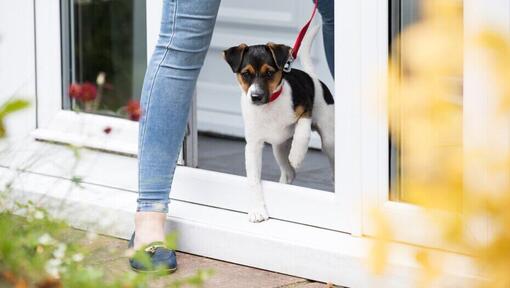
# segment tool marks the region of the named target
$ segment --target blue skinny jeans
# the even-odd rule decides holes
[[[196,84],[197,79],[210,44],[218,10],[221,0],[163,0],[163,11],[159,38],[145,75],[141,98],[142,115],[140,120],[138,162],[138,169],[139,191],[137,212],[168,212],[169,194],[177,161],[184,136],[192,97]],[[330,43],[332,52],[334,43]],[[334,38],[328,36],[329,41]]]
[[[334,0],[318,0],[318,10],[321,15],[322,19],[322,26],[323,36],[324,48],[329,70],[334,79],[334,42],[335,44],[334,35],[334,27],[335,23],[334,12]]]

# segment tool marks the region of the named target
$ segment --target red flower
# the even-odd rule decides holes
[[[76,83],[71,84],[69,88],[69,94],[70,96],[78,101],[87,102],[95,100],[97,95],[97,89],[95,85],[89,82],[86,82],[82,84],[81,85]]]
[[[81,101],[86,102],[95,100],[97,95],[97,90],[95,85],[89,82],[86,82],[82,84],[81,91]]]
[[[135,100],[130,100],[127,105],[126,108],[126,110],[128,114],[130,119],[134,121],[138,121],[140,118],[141,114],[141,110],[139,102]]]
[[[80,84],[72,83],[69,87],[69,93],[70,97],[77,99],[79,99],[81,94],[81,86]]]

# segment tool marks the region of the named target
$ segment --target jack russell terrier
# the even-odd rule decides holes
[[[244,121],[246,143],[245,152],[246,170],[250,193],[251,208],[248,213],[250,222],[261,222],[269,219],[264,199],[261,181],[262,154],[264,143],[272,144],[273,152],[281,171],[280,183],[291,184],[295,177],[295,172],[300,166],[307,152],[312,130],[317,131],[321,137],[322,149],[327,156],[334,173],[334,99],[326,85],[315,76],[310,53],[312,42],[320,28],[316,27],[309,31],[303,40],[303,47],[299,56],[304,70],[292,69],[286,73],[285,66],[293,50],[289,46],[271,43],[251,46],[244,44],[227,49],[223,53],[225,59],[236,75],[242,91],[241,104]]]

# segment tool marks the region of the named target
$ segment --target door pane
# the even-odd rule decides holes
[[[63,44],[65,48],[64,70],[69,72],[63,77],[68,79],[64,90],[69,98],[64,101],[66,108],[86,112],[129,118],[138,121],[139,111],[138,103],[147,61],[146,38],[146,14],[145,1],[141,0],[74,0],[63,3],[67,14],[64,31],[68,31],[67,36],[68,42]]]
[[[421,204],[426,203],[435,206],[446,206],[456,209],[460,207],[462,194],[462,157],[463,153],[462,134],[463,123],[462,72],[463,45],[462,6],[444,5],[447,1],[429,6],[435,1],[411,0],[390,0],[391,63],[392,67],[390,75],[398,75],[390,85],[390,141],[389,145],[390,155],[390,200]]]
[[[245,163],[245,133],[241,105],[242,94],[236,77],[221,55],[224,49],[244,43],[249,45],[264,44],[270,41],[281,44],[291,45],[303,24],[307,21],[313,8],[313,1],[304,1],[296,6],[293,0],[273,1],[269,0],[253,1],[222,0],[212,43],[200,75],[197,88],[197,101],[198,159],[197,168],[242,176],[246,176]],[[321,150],[321,141],[318,133],[313,132],[305,160],[297,172],[292,185],[333,192],[332,170],[327,156]],[[322,31],[317,36],[311,53],[318,76],[334,94],[334,80],[329,71],[323,46]],[[263,180],[279,182],[281,173],[279,165],[275,159],[271,145],[266,144],[263,150],[261,176]],[[294,68],[302,69],[299,59],[292,64]],[[316,18],[320,18],[322,14],[318,13]],[[317,19],[316,25],[322,20]],[[271,12],[266,8],[271,6]]]

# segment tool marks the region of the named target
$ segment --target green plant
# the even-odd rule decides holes
[[[90,245],[82,245],[78,239],[69,236],[72,228],[63,220],[54,217],[46,210],[30,200],[26,203],[14,202],[8,197],[20,176],[28,167],[17,167],[18,172],[8,179],[2,179],[7,184],[0,191],[0,287],[14,287],[18,288],[31,287],[51,288],[56,287],[86,288],[99,287],[113,288],[148,287],[151,279],[158,277],[162,273],[157,273],[153,275],[139,274],[131,271],[117,277],[108,277],[102,268],[88,263],[91,254]],[[6,116],[28,107],[29,103],[23,100],[11,100],[0,107],[0,141],[6,134],[3,121]],[[167,287],[201,286],[207,278],[211,276],[213,272],[208,271],[197,271],[193,276],[173,280]],[[70,179],[75,187],[82,188],[82,177],[75,175],[76,164],[80,159],[80,147],[69,145],[75,162],[70,171]],[[134,256],[138,261],[150,263],[147,254],[137,251]],[[166,240],[166,246],[175,248],[176,234],[170,234]],[[34,159],[30,159],[28,166],[33,165]]]
[[[71,228],[63,221],[51,217],[47,211],[37,206],[32,202],[25,204],[15,203],[12,209],[7,209],[4,201],[0,215],[0,271],[0,285],[9,283],[13,287],[78,287],[82,288],[93,287],[121,288],[134,287],[147,287],[150,280],[160,275],[151,275],[129,272],[110,281],[106,280],[104,271],[99,267],[87,264],[87,258],[90,252],[67,234]],[[211,275],[211,271],[198,271],[195,275],[186,278],[174,280],[168,287],[180,287],[184,285],[200,286]],[[138,252],[134,257],[143,262],[148,262],[146,254]],[[175,247],[175,235],[170,235],[167,239],[167,245]]]
[[[14,99],[6,102],[1,106],[0,107],[0,138],[2,138],[6,136],[6,130],[4,125],[4,121],[5,117],[9,116],[9,115],[24,109],[28,107],[29,106],[29,102],[25,100],[19,99]]]

